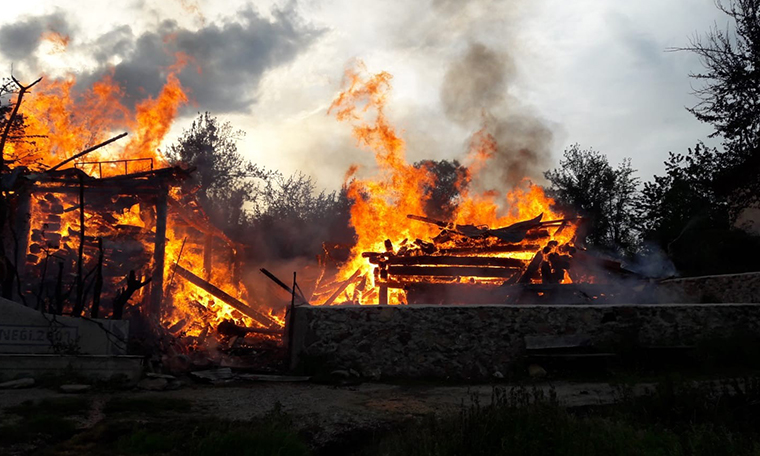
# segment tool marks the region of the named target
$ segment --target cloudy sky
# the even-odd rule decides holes
[[[74,73],[82,86],[111,71],[133,101],[158,92],[175,52],[182,51],[193,59],[180,75],[194,102],[184,110],[168,140],[174,139],[198,111],[209,111],[247,133],[239,148],[254,162],[289,173],[299,170],[314,176],[321,186],[337,188],[351,162],[371,166],[371,155],[357,148],[349,129],[326,112],[339,90],[345,68],[360,58],[370,72],[387,71],[393,75],[393,90],[387,113],[407,141],[409,160],[462,158],[472,134],[485,124],[503,145],[500,173],[540,176],[540,170],[555,166],[563,149],[574,142],[606,153],[614,164],[629,156],[644,180],[661,171],[668,151],[681,152],[711,134],[709,126],[698,123],[684,108],[695,103],[687,73],[701,69],[698,59],[686,52],[666,52],[667,48],[687,45],[689,38],[715,24],[727,24],[710,0],[612,2],[604,0],[418,0],[267,0],[245,1],[178,0],[134,0],[115,3],[96,0],[27,0],[4,5],[0,25],[0,64],[4,73],[31,79],[42,73],[54,77]],[[51,30],[70,37],[65,53],[51,53],[51,43],[39,38]]]

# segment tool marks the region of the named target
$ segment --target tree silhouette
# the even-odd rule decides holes
[[[260,188],[261,181],[269,178],[273,174],[264,170],[242,157],[237,148],[237,142],[245,133],[234,129],[229,122],[221,122],[206,112],[198,115],[189,128],[183,132],[177,143],[169,146],[166,153],[170,162],[195,167],[193,184],[198,186],[197,195],[200,203],[219,228],[233,232],[240,229],[245,223],[244,204],[255,199]]]
[[[622,253],[633,253],[637,245],[635,209],[638,197],[637,188],[640,179],[634,176],[635,170],[631,168],[630,160],[624,160],[616,169],[610,165],[605,155],[591,149],[582,149],[576,144],[565,150],[559,168],[545,172],[545,176],[551,183],[548,193],[567,211],[575,211],[580,215],[589,219],[586,239],[588,243],[607,250]]]
[[[425,187],[424,191],[428,198],[425,203],[425,211],[427,216],[442,220],[450,220],[457,208],[459,195],[469,184],[467,168],[462,165],[456,160],[424,160],[414,163],[414,167],[426,169],[436,177],[434,185]]]
[[[726,153],[722,167],[715,175],[716,189],[728,198],[732,215],[736,216],[740,210],[757,201],[760,194],[760,105],[760,14],[760,0],[730,0],[726,2],[717,1],[716,6],[731,19],[732,25],[723,30],[716,26],[707,31],[703,36],[695,35],[688,47],[673,49],[691,51],[700,58],[705,71],[689,74],[698,84],[693,93],[701,100],[697,105],[689,109],[699,120],[710,124],[716,129],[712,136],[723,136]]]

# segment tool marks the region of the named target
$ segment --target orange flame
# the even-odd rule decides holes
[[[357,242],[348,261],[340,270],[337,280],[346,280],[358,270],[363,280],[347,289],[345,296],[358,296],[361,304],[377,303],[377,293],[359,290],[368,288],[363,284],[372,281],[373,267],[361,256],[362,252],[385,252],[384,240],[389,239],[395,247],[402,242],[433,238],[441,230],[433,225],[410,222],[406,214],[423,214],[427,197],[425,189],[435,185],[435,177],[426,167],[416,168],[406,161],[404,142],[389,123],[385,114],[392,76],[385,72],[369,76],[361,62],[356,68],[347,69],[345,77],[345,90],[338,95],[328,111],[341,121],[350,122],[359,144],[373,152],[376,160],[377,174],[371,178],[354,178],[356,169],[353,165],[347,174],[349,196],[353,201],[351,212],[351,224],[357,233]],[[552,211],[553,200],[545,195],[542,188],[525,180],[504,196],[494,191],[476,193],[467,189],[467,185],[488,162],[498,148],[495,139],[484,127],[473,135],[466,161],[467,171],[458,183],[461,201],[451,222],[459,224],[487,225],[492,228],[505,226],[543,214],[546,219],[561,219],[562,215]],[[403,292],[391,289],[389,303],[405,303]],[[513,257],[525,257],[526,252],[502,254]],[[567,241],[572,237],[572,230],[567,230]],[[374,113],[374,118],[367,119],[369,111]]]
[[[362,145],[374,152],[378,167],[378,175],[372,179],[353,178],[348,184],[348,197],[354,201],[351,210],[351,223],[357,234],[357,241],[348,264],[341,272],[341,278],[346,279],[357,269],[362,269],[365,274],[370,272],[366,267],[366,262],[361,256],[362,252],[381,249],[386,238],[399,240],[419,235],[420,227],[416,227],[413,234],[409,223],[398,223],[407,214],[422,213],[426,198],[424,188],[434,184],[434,176],[425,168],[416,168],[405,161],[405,144],[387,120],[384,113],[392,76],[385,71],[367,79],[357,70],[349,69],[345,74],[350,86],[335,99],[328,112],[334,112],[339,120],[352,122],[354,135]],[[362,114],[375,110],[375,118],[370,121],[364,120]],[[429,236],[435,230],[426,230]],[[363,103],[363,109],[356,108]],[[351,175],[356,170],[352,166]]]
[[[35,170],[47,169],[123,130],[130,131],[129,141],[120,148],[118,143],[95,151],[83,158],[87,162],[101,162],[96,165],[76,164],[83,171],[95,177],[104,177],[147,170],[147,163],[152,159],[154,169],[168,165],[158,150],[181,107],[190,100],[177,75],[191,59],[178,52],[175,64],[168,68],[165,85],[156,97],[149,97],[136,103],[134,109],[127,107],[123,90],[110,73],[84,90],[78,88],[74,77],[43,82],[24,101],[20,110],[26,125],[26,139],[13,142],[5,152],[14,166],[27,166]],[[247,302],[246,290],[234,277],[231,258],[235,248],[228,245],[218,248],[191,229],[171,210],[167,222],[166,256],[164,269],[166,302],[163,307],[162,324],[173,333],[201,336],[226,318],[246,327],[261,325],[194,285],[174,276],[173,270],[175,263],[207,280],[234,298]],[[64,258],[77,250],[80,241],[78,201],[76,195],[52,192],[35,194],[32,203],[32,215],[27,262],[34,267],[43,267],[43,259],[57,253]],[[136,203],[109,213],[99,208],[86,206],[85,215],[88,241],[84,248],[87,265],[92,263],[97,252],[92,239],[118,234],[120,229],[128,233],[140,233],[146,258],[152,258],[155,215],[151,204]],[[104,161],[150,159],[145,161],[109,164]],[[132,300],[136,302],[148,297],[144,288]],[[117,289],[124,277],[113,277],[112,289]],[[176,199],[193,196],[179,194],[176,187],[170,194]],[[152,264],[131,266],[149,271]],[[272,321],[281,323],[283,318],[270,315]],[[206,270],[210,260],[212,267]]]
[[[56,54],[65,52],[67,48],[70,41],[69,36],[65,35],[53,30],[49,30],[42,34],[42,41],[50,43],[50,48],[48,52],[50,54]]]

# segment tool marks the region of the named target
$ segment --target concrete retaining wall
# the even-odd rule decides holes
[[[665,295],[680,302],[694,302],[709,303],[722,302],[745,303],[760,303],[760,272],[753,272],[749,273],[717,275],[671,279],[660,282],[660,287]]]
[[[641,346],[681,346],[693,344],[705,339],[760,333],[760,304],[671,304],[666,305],[605,305],[585,306],[571,305],[401,306],[378,306],[300,307],[295,310],[292,366],[310,371],[320,368],[339,369],[355,369],[364,376],[376,378],[460,378],[467,379],[488,378],[496,372],[508,373],[525,353],[526,339],[546,337],[586,338],[595,346],[615,346],[637,344]]]
[[[59,316],[40,312],[15,302],[0,298],[0,353],[48,354],[59,353],[97,355],[125,355],[130,322],[124,320],[96,319],[75,318],[68,316]]]

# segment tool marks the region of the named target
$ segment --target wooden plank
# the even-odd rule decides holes
[[[200,288],[254,320],[265,326],[280,325],[268,316],[254,309],[226,293],[222,290],[199,277],[181,266],[177,265],[175,270],[177,275],[194,285]]]
[[[516,268],[492,267],[494,268],[484,267],[460,266],[446,266],[442,267],[436,266],[394,266],[392,265],[387,268],[390,275],[438,276],[455,277],[459,276],[466,277],[483,277],[504,278],[513,277]]]
[[[304,305],[309,303],[303,295],[302,293],[298,292],[299,293],[294,293],[293,289],[284,283],[272,273],[265,268],[261,268],[260,271],[274,282],[284,290],[288,292],[292,296],[297,295]]]
[[[507,244],[505,245],[483,246],[461,247],[445,249],[440,249],[439,252],[444,255],[468,255],[479,254],[496,253],[517,252],[534,251],[538,250],[542,247],[537,244]]]
[[[323,305],[329,306],[333,303],[348,286],[355,282],[359,277],[361,269],[357,269],[350,278],[342,283],[340,287],[325,301]]]
[[[400,256],[390,257],[387,262],[388,265],[451,265],[474,266],[507,267],[521,268],[525,266],[525,261],[513,258],[485,257],[469,256],[450,256],[428,255],[422,255],[418,256]]]
[[[538,270],[543,260],[543,251],[538,251],[534,256],[528,266],[525,270],[520,278],[519,277],[518,283],[522,284],[526,283],[530,283],[533,276]]]

